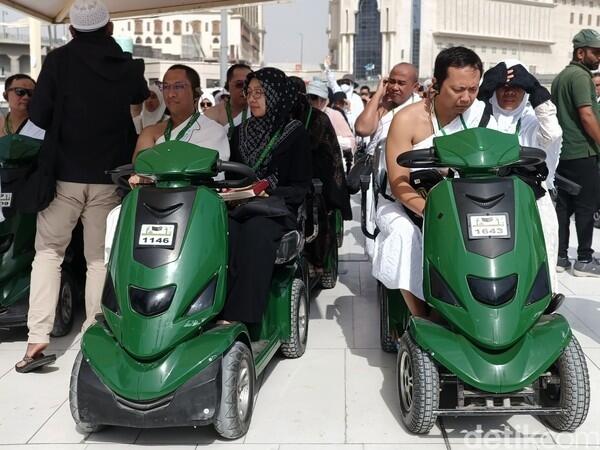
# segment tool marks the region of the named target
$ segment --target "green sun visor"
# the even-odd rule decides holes
[[[183,179],[199,177],[214,177],[217,173],[217,163],[219,154],[216,150],[200,147],[190,143],[175,141],[169,141],[160,144],[154,147],[143,151],[137,156],[134,166],[135,173],[142,175],[151,175],[156,177],[161,180],[168,180]]]
[[[434,138],[433,142],[436,150],[436,155],[442,165],[459,169],[491,169],[508,165],[519,161],[521,148],[517,136],[513,134],[508,134],[485,128],[472,128],[453,134]]]
[[[20,135],[8,135],[0,138],[0,167],[9,167],[17,163],[21,163],[36,158],[39,152],[40,147],[43,141]]]

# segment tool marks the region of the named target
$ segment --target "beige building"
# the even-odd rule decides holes
[[[372,27],[380,36],[381,73],[387,73],[392,64],[402,61],[409,61],[418,64],[421,78],[431,77],[436,55],[445,47],[461,45],[474,49],[479,55],[487,68],[507,58],[520,59],[532,72],[550,77],[560,71],[571,59],[572,48],[571,37],[583,27],[600,28],[600,0],[350,0],[330,0],[330,34],[329,46],[333,63],[341,70],[361,75],[361,67],[365,60],[357,57],[357,39],[368,30],[359,26],[363,15],[375,16],[378,20],[378,27]],[[368,38],[362,37],[361,43]]]
[[[147,18],[140,18],[125,20],[115,20],[114,37],[131,38],[135,46],[143,46],[160,51],[166,60],[171,55],[178,59],[202,61],[218,61],[221,49],[221,10],[215,10],[184,13]],[[259,64],[263,63],[264,47],[264,33],[262,6],[258,5],[230,9],[228,16],[228,58],[230,62],[245,62],[251,64]]]

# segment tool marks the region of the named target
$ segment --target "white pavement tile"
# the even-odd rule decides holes
[[[379,304],[375,295],[370,296],[358,296],[354,297],[354,318],[353,316],[354,343],[353,348],[362,349],[380,349],[379,324]]]
[[[591,349],[587,348],[589,349],[584,349],[584,352],[590,361],[588,361],[590,362],[597,367],[596,368],[600,370],[600,349]],[[589,376],[592,376],[591,372]]]
[[[50,418],[34,436],[29,442],[35,444],[42,444],[46,443],[59,444],[72,444],[83,443],[86,436],[81,434],[77,431],[70,410],[69,402],[67,398],[62,405]]]
[[[371,262],[368,261],[364,262],[360,262],[360,271],[359,269],[360,277],[361,295],[369,297],[376,297],[377,289],[377,283],[376,279],[372,276],[372,267]]]
[[[558,312],[564,316],[568,321],[572,331],[578,340],[583,349],[592,348],[600,348],[600,337],[580,320],[568,307],[563,305]]]
[[[139,430],[141,431],[135,442],[135,445],[144,445],[153,446],[157,444],[170,445],[179,445],[192,444],[196,445],[219,444],[223,443],[228,444],[235,443],[240,444],[244,442],[244,438],[232,441],[228,441],[220,440],[220,438],[212,426],[196,427],[189,427],[165,428]]]
[[[360,294],[361,284],[359,269],[360,271],[360,265],[365,263],[354,261],[340,261],[339,266],[338,283],[345,285],[349,289],[356,295]],[[323,293],[327,293],[327,290],[323,290]]]
[[[88,444],[52,444],[18,445],[4,445],[0,444],[0,449],[3,450],[61,450],[85,450]]]
[[[318,298],[314,299],[311,305],[309,326],[308,343],[308,349],[344,349],[353,345],[353,308],[354,296],[348,295],[337,297],[333,297],[320,295]]]
[[[102,443],[97,444],[89,444],[86,448],[86,450],[139,450],[142,448],[147,448],[147,446],[142,446],[135,444],[124,444]],[[152,450],[195,450],[197,446],[193,445],[151,445]]]
[[[436,444],[431,444],[411,443],[410,445],[392,444],[364,444],[364,450],[399,450],[403,449],[418,450],[444,450],[447,448],[444,443]],[[454,447],[451,448],[454,449]]]
[[[76,355],[76,351],[68,351],[59,357],[54,365],[44,368],[40,371],[26,374],[21,374],[12,370],[0,379],[0,396],[2,407],[0,407],[0,444],[25,444],[44,425],[49,418],[63,403],[68,398],[69,386],[69,375]],[[12,362],[13,352],[0,352],[0,358],[9,353]]]
[[[280,446],[279,450],[364,450],[363,445],[361,444],[284,444]]]
[[[449,441],[454,448],[454,444],[469,446],[473,448],[483,448],[487,446],[502,445],[519,447],[525,445],[540,445],[545,443],[550,444],[554,443],[552,436],[547,428],[533,416],[514,416],[478,417],[463,417],[459,418],[449,417],[443,417],[443,424]]]
[[[344,350],[314,350],[308,350],[302,358],[295,360],[277,360],[272,362],[264,379],[254,412],[253,420],[246,438],[245,443],[344,443],[345,413],[344,390]]]
[[[93,444],[133,444],[140,434],[142,430],[134,428],[109,426],[99,431],[88,436],[85,442]]]
[[[395,377],[396,355],[383,353],[380,349],[353,349],[347,351],[347,387],[346,396],[347,408],[346,431],[348,443],[377,443],[416,444],[432,443],[438,444],[443,442],[440,430],[435,426],[429,435],[419,436],[411,434],[402,427],[400,416]]]

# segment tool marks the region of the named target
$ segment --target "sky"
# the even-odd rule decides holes
[[[326,32],[328,24],[328,0],[286,0],[276,3],[265,3],[263,8],[266,33],[265,40],[265,63],[272,63],[287,62],[300,63],[300,44],[301,38],[298,33],[303,33],[303,64],[321,64],[327,53],[327,37]]]

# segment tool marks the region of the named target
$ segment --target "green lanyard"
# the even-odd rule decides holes
[[[255,171],[261,166],[263,162],[270,152],[271,152],[272,148],[279,138],[281,134],[281,129],[279,129],[271,138],[266,146],[263,150],[258,159],[252,167],[253,170]]]
[[[521,126],[521,119],[520,117],[517,123],[515,134],[518,136],[520,132]]]
[[[4,130],[6,135],[12,135],[10,123],[10,113],[8,113],[5,119],[4,126]]]
[[[305,128],[307,131],[310,123],[310,121],[312,116],[313,110],[312,106],[309,107],[309,111],[305,124]]]
[[[230,139],[232,135],[233,131],[235,127],[232,114],[231,105],[230,101],[227,101],[225,104],[226,111],[229,124],[228,134],[228,138]],[[247,108],[243,108],[245,109],[242,112],[242,123],[246,122],[247,116]]]
[[[191,117],[186,125],[177,135],[175,139],[176,141],[180,141],[184,136],[189,129],[197,120],[201,113],[195,112]],[[165,141],[171,141],[171,136],[173,125],[172,119],[169,119],[164,135]]]
[[[438,118],[436,114],[436,121],[438,125],[438,127],[441,133],[445,136],[447,135],[447,134],[441,126]],[[468,128],[465,122],[462,114],[460,114],[459,117],[464,130],[468,129]]]

